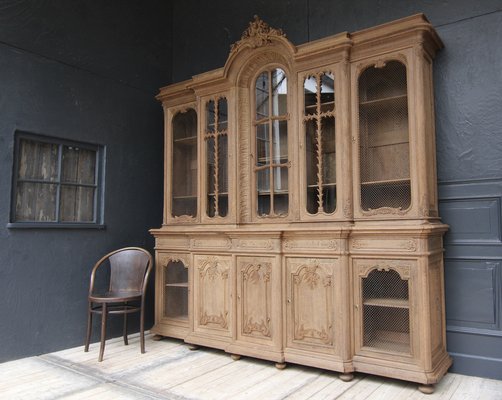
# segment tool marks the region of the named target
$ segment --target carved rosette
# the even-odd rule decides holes
[[[273,38],[285,37],[285,34],[279,29],[272,28],[255,14],[254,21],[249,23],[249,27],[243,33],[240,40],[233,44],[230,51],[232,53],[237,52],[244,47],[249,47],[253,49],[271,44]]]

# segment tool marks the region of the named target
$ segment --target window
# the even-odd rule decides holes
[[[13,180],[11,219],[10,227],[102,227],[102,192],[103,158],[104,150],[102,146],[73,142],[20,132],[16,135],[14,175]]]

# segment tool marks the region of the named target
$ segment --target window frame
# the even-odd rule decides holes
[[[105,158],[105,146],[96,144],[65,139],[22,131],[15,131],[14,152],[12,175],[11,200],[9,222],[6,228],[80,228],[105,229],[104,218],[104,180]],[[19,181],[26,181],[23,179],[19,179],[20,146],[21,140],[29,140],[58,146],[58,163],[57,167],[58,175],[57,180],[50,183],[57,186],[55,209],[56,209],[56,221],[16,221],[17,186]],[[63,146],[71,146],[94,151],[96,152],[95,185],[87,184],[77,184],[74,186],[90,187],[94,187],[96,191],[94,197],[93,208],[94,220],[91,222],[87,221],[83,222],[64,222],[60,220],[61,216],[61,186],[66,184],[61,180],[62,172],[62,152]],[[33,181],[28,179],[27,182]]]

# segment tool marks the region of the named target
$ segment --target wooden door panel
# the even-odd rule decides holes
[[[334,328],[335,304],[334,297],[335,271],[338,261],[334,259],[317,259],[289,258],[287,262],[288,318],[287,326],[288,332],[288,346],[300,348],[311,348],[312,346],[325,348],[334,346]]]
[[[274,333],[274,317],[273,315],[274,309],[273,305],[274,299],[273,287],[278,275],[278,271],[274,267],[274,263],[275,259],[270,257],[238,257],[238,270],[237,285],[238,307],[237,319],[238,323],[238,335],[240,340],[253,339],[270,341]]]
[[[211,256],[195,255],[195,262],[196,269],[194,279],[194,289],[195,293],[194,302],[194,326],[195,330],[212,330],[221,335],[230,335],[231,325],[231,267],[231,257],[227,256]]]

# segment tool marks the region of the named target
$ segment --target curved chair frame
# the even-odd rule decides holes
[[[106,323],[108,314],[124,314],[123,334],[124,344],[128,346],[127,329],[127,315],[136,312],[140,312],[140,337],[141,353],[145,353],[144,328],[144,311],[145,295],[149,277],[153,266],[153,260],[151,254],[144,249],[137,247],[126,247],[111,252],[102,257],[94,266],[91,273],[88,300],[88,320],[84,351],[88,352],[91,335],[93,314],[101,314],[101,331],[100,348],[98,361],[101,362],[103,359],[106,335]],[[130,250],[144,253],[147,257],[147,262],[139,291],[129,291],[125,290],[113,291],[112,275],[110,278],[109,290],[103,295],[93,294],[96,270],[113,255]],[[140,302],[139,306],[129,304],[129,302],[136,302]]]

